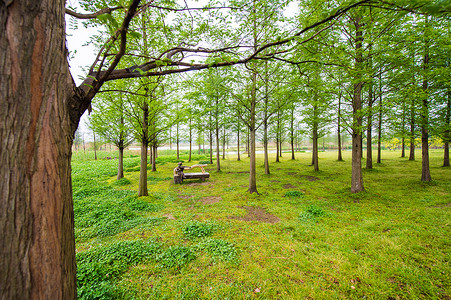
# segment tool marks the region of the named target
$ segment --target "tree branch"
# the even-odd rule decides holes
[[[75,12],[67,8],[65,9],[65,13],[78,19],[93,19],[101,15],[105,14],[109,14],[114,11],[117,10],[121,9],[125,9],[125,7],[119,6],[115,7],[109,8],[105,8],[93,13],[85,14]]]

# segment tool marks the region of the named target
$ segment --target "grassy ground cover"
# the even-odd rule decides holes
[[[350,192],[351,165],[349,152],[344,153],[344,162],[336,161],[336,152],[320,152],[320,172],[312,172],[310,153],[298,153],[294,162],[286,154],[280,163],[271,163],[271,175],[264,175],[263,160],[258,156],[258,195],[247,194],[248,176],[248,158],[237,161],[231,157],[221,162],[222,173],[215,172],[215,166],[208,167],[211,177],[205,182],[193,180],[177,186],[172,183],[172,172],[176,160],[169,156],[160,156],[156,172],[149,172],[149,197],[136,197],[139,172],[139,157],[125,157],[125,180],[115,181],[117,160],[89,160],[75,156],[73,163],[73,182],[79,294],[79,298],[90,299],[366,299],[451,299],[450,273],[451,169],[440,167],[442,152],[433,150],[431,154],[432,183],[420,183],[421,162],[400,158],[400,152],[383,152],[383,163],[364,171],[365,192],[355,195]],[[193,164],[208,158],[197,155]]]

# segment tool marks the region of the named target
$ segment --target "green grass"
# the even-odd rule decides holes
[[[309,153],[297,153],[295,161],[289,160],[290,154],[285,154],[280,163],[270,163],[271,175],[265,175],[261,155],[257,161],[257,184],[259,195],[247,193],[249,160],[244,155],[239,162],[231,157],[221,161],[221,172],[217,173],[214,165],[209,166],[210,178],[204,183],[194,180],[175,186],[172,181],[172,170],[176,165],[174,156],[160,155],[156,173],[149,171],[149,197],[137,197],[139,170],[139,157],[126,156],[124,164],[129,169],[121,183],[116,182],[117,160],[91,160],[75,156],[72,164],[79,295],[83,299],[344,299],[448,299],[451,295],[450,261],[451,247],[451,169],[441,167],[442,151],[432,150],[430,163],[433,182],[421,183],[421,160],[409,161],[397,152],[384,151],[382,164],[374,164],[374,169],[363,171],[365,191],[356,195],[350,192],[351,166],[350,152],[344,151],[344,162],[336,161],[336,152],[320,152],[320,171],[314,173]],[[268,223],[254,220],[244,221],[251,207],[262,207],[265,213],[278,217],[280,222]],[[185,153],[181,158],[189,166],[207,158],[198,157],[189,164]]]

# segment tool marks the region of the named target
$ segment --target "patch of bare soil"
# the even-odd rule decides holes
[[[163,217],[165,217],[170,220],[175,220],[176,219],[173,215],[168,213],[169,214],[164,214]]]
[[[211,196],[207,197],[204,197],[199,200],[201,203],[205,205],[217,203],[221,201],[222,199],[222,197],[218,196]]]
[[[285,189],[289,189],[298,188],[295,186],[290,184],[286,184],[282,187]]]
[[[306,175],[301,175],[299,176],[307,179],[307,180],[312,182],[313,181],[317,181],[321,179],[319,178],[314,176]]]
[[[298,173],[296,172],[289,172],[286,174],[291,175],[295,175]]]
[[[271,182],[277,183],[281,181],[278,180],[271,180]]]
[[[243,206],[238,208],[244,208],[247,212],[247,215],[243,216],[230,216],[227,218],[232,219],[244,221],[258,221],[267,223],[271,223],[271,224],[279,222],[280,220],[279,218],[271,214],[267,213],[265,209],[261,207],[255,207]]]
[[[179,195],[178,197],[181,199],[190,199],[194,197],[195,196],[189,195]]]
[[[213,183],[211,182],[194,182],[190,183],[186,183],[186,185],[191,186],[204,186],[213,185]]]
[[[241,171],[237,172],[227,172],[227,174],[248,174],[251,172],[247,171]]]

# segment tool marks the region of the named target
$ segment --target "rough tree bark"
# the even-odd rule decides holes
[[[81,91],[77,89],[69,72],[65,42],[65,22],[64,17],[65,1],[23,0],[23,1],[0,1],[0,121],[0,163],[0,237],[0,294],[2,299],[76,299],[74,224],[70,162],[73,139],[82,113],[90,103],[80,100]]]

